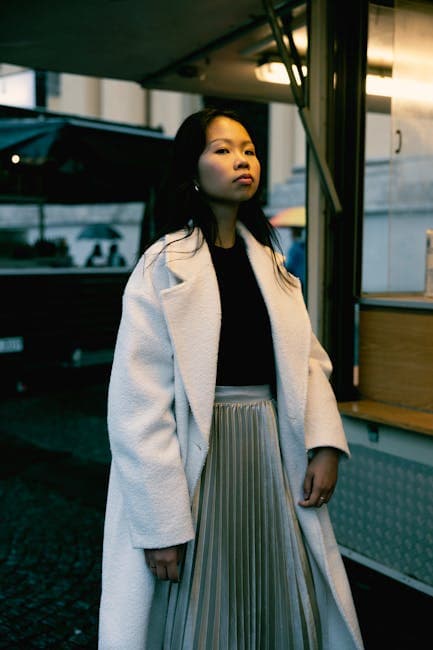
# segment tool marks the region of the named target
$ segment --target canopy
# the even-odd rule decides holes
[[[158,184],[165,170],[172,146],[172,139],[155,130],[75,117],[69,117],[32,111],[17,111],[13,117],[10,109],[0,107],[0,201],[8,202],[26,199],[54,203],[92,203],[132,201],[143,201],[147,199],[150,188]],[[3,113],[10,116],[1,117]]]

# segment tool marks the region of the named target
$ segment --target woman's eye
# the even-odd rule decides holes
[[[245,153],[246,155],[255,156],[255,151],[253,150],[246,150]]]
[[[230,151],[226,148],[221,148],[217,149],[215,153],[220,154],[230,153],[228,152]]]

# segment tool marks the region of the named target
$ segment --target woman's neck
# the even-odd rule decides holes
[[[218,246],[225,248],[229,248],[234,245],[236,237],[236,229],[238,206],[226,205],[223,206],[219,205],[217,206],[211,206],[217,222],[218,231],[216,240],[214,243]]]

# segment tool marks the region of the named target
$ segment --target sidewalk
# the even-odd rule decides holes
[[[100,583],[101,545],[109,455],[105,421],[105,386],[97,385],[72,390],[68,388],[51,394],[10,399],[0,405],[0,508],[1,512],[0,549],[0,648],[29,650],[33,648],[71,649],[80,648],[96,648],[97,623]]]
[[[106,490],[110,457],[106,427],[106,394],[107,382],[104,378],[96,382],[81,382],[74,385],[51,387],[49,392],[10,398],[0,403],[0,649],[17,650],[50,649],[54,650],[97,649],[97,623],[100,589],[101,547]],[[431,642],[429,624],[433,599],[352,562],[345,561],[367,650],[416,650],[428,647]]]

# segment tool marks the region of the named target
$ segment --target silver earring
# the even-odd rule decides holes
[[[197,183],[194,183],[193,186],[195,191],[198,192],[200,191],[200,189]]]

